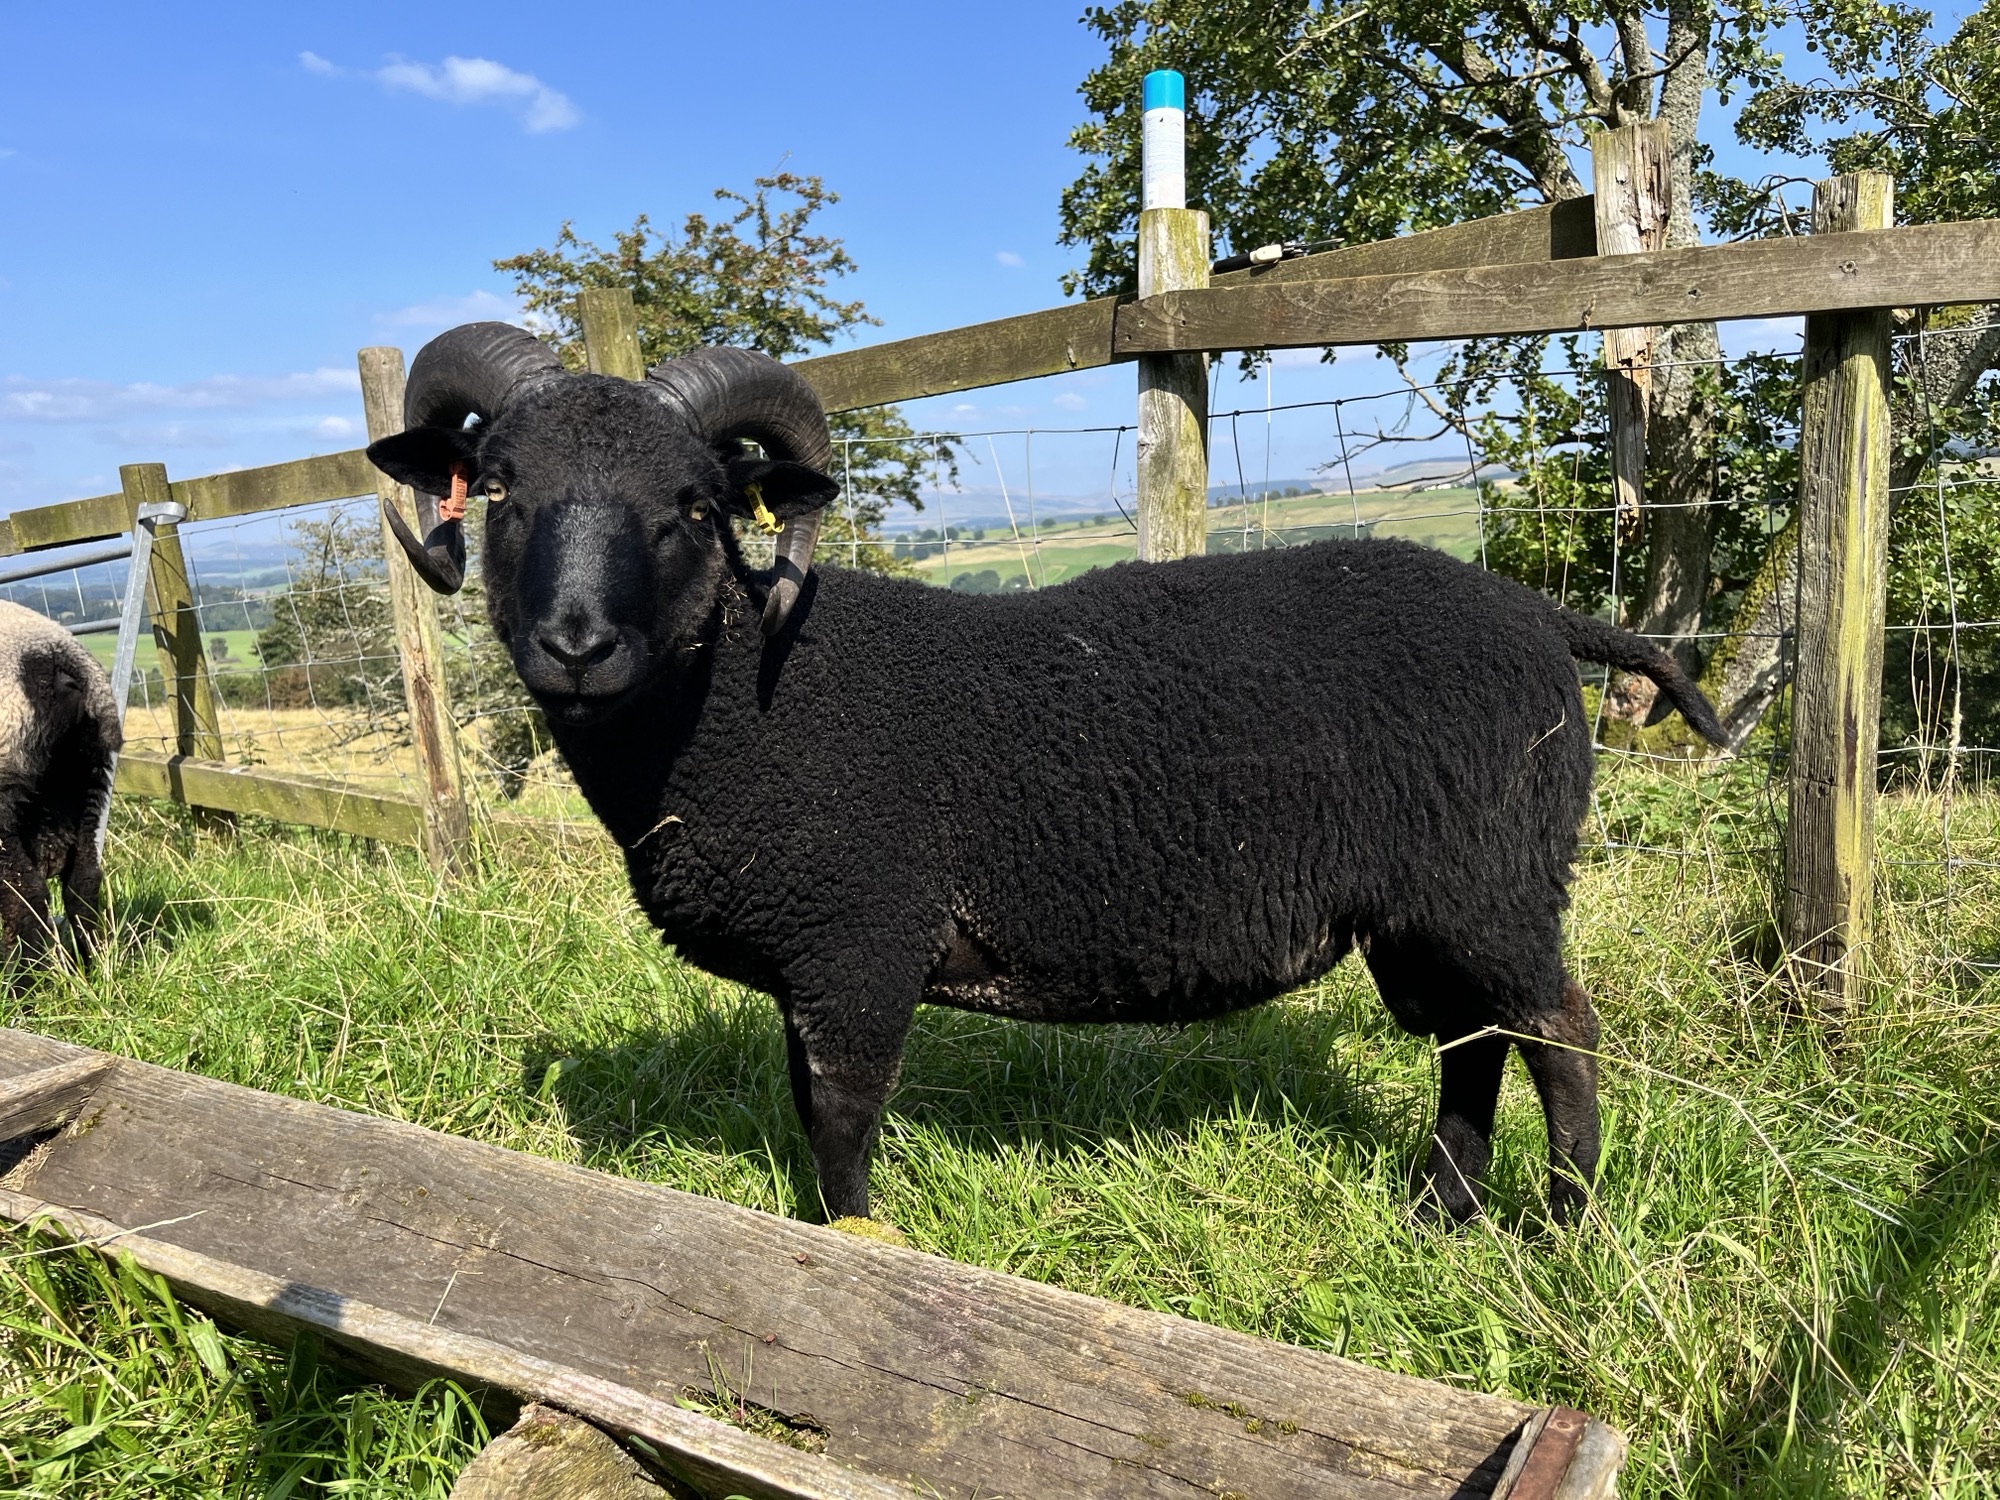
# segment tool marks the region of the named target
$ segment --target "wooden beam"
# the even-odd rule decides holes
[[[2000,221],[1975,221],[1688,248],[1647,254],[1341,280],[1169,293],[1119,309],[1112,341],[1118,353],[1324,346],[1529,334],[1950,303],[2000,301]]]
[[[1415,273],[1588,257],[1599,254],[1592,198],[1588,195],[1385,240],[1335,248],[1263,266],[1214,275],[1210,285],[1217,288],[1306,283],[1374,275]]]
[[[172,487],[173,498],[188,506],[190,521],[214,520],[372,494],[376,486],[376,472],[361,448],[261,467],[176,482]]]
[[[667,1500],[667,1495],[607,1433],[573,1416],[540,1404],[529,1404],[511,1429],[492,1440],[459,1475],[447,1500]]]
[[[218,705],[206,661],[199,616],[177,524],[163,520],[155,526],[150,551],[148,586],[153,632],[159,654],[165,693],[173,715],[177,755],[219,762],[224,752]],[[127,504],[134,513],[143,504],[169,502],[170,489],[163,464],[121,465],[120,478]],[[140,581],[128,578],[128,589]]]
[[[1206,546],[1208,463],[1208,358],[1202,353],[1147,355],[1138,360],[1136,464],[1138,556],[1144,562],[1200,555]],[[1142,298],[1168,291],[1207,286],[1210,263],[1208,220],[1205,211],[1161,206],[1141,212],[1139,228],[1139,287]]]
[[[327,829],[395,844],[421,846],[423,833],[422,810],[414,800],[356,790],[347,783],[328,778],[127,750],[120,755],[114,787],[119,792]]]
[[[1333,1356],[1101,1300],[848,1234],[435,1132],[120,1059],[80,1117],[0,1199],[0,1217],[50,1213],[74,1235],[140,1230],[106,1248],[164,1273],[188,1299],[258,1333],[314,1326],[381,1376],[406,1385],[440,1372],[565,1408],[704,1470],[716,1493],[976,1496],[1211,1497],[1220,1492],[1397,1500],[1491,1492],[1541,1408],[1361,1367]],[[746,1396],[776,1419],[824,1438],[824,1454],[802,1453],[675,1407],[688,1388],[721,1400]],[[0,1081],[92,1054],[25,1033],[0,1031]],[[1606,1438],[1585,1462],[1615,1472],[1623,1440],[1587,1418]],[[1604,1477],[1579,1471],[1580,1442],[1561,1457],[1566,1483]]]
[[[646,373],[639,340],[635,306],[630,289],[623,287],[590,287],[582,289],[578,298],[578,320],[582,330],[589,372],[631,380],[642,380]]]
[[[1112,330],[1116,311],[1133,299],[1110,297],[799,361],[793,365],[813,383],[829,413],[1107,365],[1125,357],[1113,351]],[[1212,279],[1216,288],[1310,283],[1330,278],[1454,269],[1595,254],[1595,238],[1589,197],[1450,226],[1392,240],[1337,248],[1262,268],[1225,273]]]
[[[1639,254],[1664,249],[1673,199],[1670,146],[1666,122],[1657,120],[1592,135],[1596,240],[1604,255]],[[1614,514],[1626,545],[1637,542],[1642,511],[1648,413],[1655,357],[1652,327],[1607,329],[1603,336],[1603,361],[1606,372],[1606,404],[1611,435]]]
[[[174,481],[168,486],[171,498],[188,507],[190,521],[219,519],[370,494],[376,475],[363,450],[357,449],[228,473]],[[0,557],[122,535],[131,527],[129,500],[122,492],[20,510],[0,522]]]
[[[844,411],[1112,364],[1111,335],[1115,310],[1125,299],[1105,298],[795,362],[794,367],[815,386],[827,412]]]
[[[1887,309],[1808,317],[1803,356],[1804,388],[1800,434],[1799,585],[1783,910],[1787,945],[1796,977],[1837,1014],[1860,1000],[1872,909],[1874,825],[1888,537],[1890,315]],[[1886,174],[1858,173],[1817,184],[1814,205],[1815,233],[1869,229],[1891,222],[1893,182]]]
[[[377,470],[374,485],[383,513],[379,519],[402,680],[420,772],[419,799],[423,815],[423,849],[430,866],[441,875],[459,874],[469,866],[471,852],[470,818],[449,695],[435,595],[416,573],[390,528],[386,509],[396,506],[415,535],[416,516],[413,492]],[[367,431],[372,442],[403,431],[405,378],[402,350],[385,346],[362,349],[358,356]]]

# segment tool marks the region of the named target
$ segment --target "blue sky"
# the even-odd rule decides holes
[[[354,446],[362,439],[353,351],[386,342],[413,352],[431,333],[469,318],[511,315],[510,283],[490,261],[547,243],[566,217],[587,237],[606,238],[643,209],[665,223],[778,166],[823,176],[844,200],[825,217],[861,268],[841,289],[884,321],[872,342],[1058,303],[1058,277],[1075,257],[1056,243],[1058,194],[1080,165],[1063,140],[1082,113],[1075,86],[1102,55],[1072,0],[975,7],[901,4],[395,5],[362,2],[337,6],[11,4],[0,17],[0,511],[115,488],[118,462],[157,461],[186,476]],[[1129,420],[1132,372],[1114,369],[920,404],[911,416],[937,426],[1051,427]],[[1383,387],[1388,370],[1363,356],[1323,372],[1304,354],[1275,373],[1278,400]],[[1041,449],[1045,490],[1082,491],[1109,479],[1109,439],[1050,440]],[[1304,473],[1326,448],[1316,425],[1279,446],[1275,473]],[[1262,387],[1236,387],[1231,375],[1220,405],[1261,403]]]

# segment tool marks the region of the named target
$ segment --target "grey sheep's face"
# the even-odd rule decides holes
[[[529,690],[554,721],[578,727],[611,717],[704,639],[726,586],[742,566],[728,518],[757,510],[782,520],[826,502],[832,483],[807,466],[741,456],[735,444],[708,447],[642,386],[580,375],[534,393],[485,426],[464,430],[421,428],[374,445],[370,455],[390,475],[433,494],[448,493],[453,462],[470,469],[469,494],[487,501],[482,565],[489,621]]]

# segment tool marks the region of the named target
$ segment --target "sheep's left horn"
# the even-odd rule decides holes
[[[814,388],[801,375],[766,355],[734,347],[699,348],[656,365],[646,377],[664,401],[678,410],[710,444],[744,437],[755,441],[774,458],[806,464],[822,473],[831,472],[832,447],[823,409]],[[820,510],[787,521],[776,541],[773,580],[761,622],[764,635],[773,636],[783,628],[808,573],[821,522]]]
[[[449,330],[426,343],[412,362],[405,393],[405,430],[440,426],[458,428],[472,414],[489,423],[524,392],[564,373],[556,351],[518,326],[484,321]],[[415,491],[421,541],[392,504],[383,507],[388,524],[419,575],[436,593],[453,594],[464,584],[465,553],[462,520],[440,515],[440,496]]]

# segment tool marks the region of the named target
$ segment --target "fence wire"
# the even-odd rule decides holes
[[[1339,537],[1403,537],[1524,580],[1571,606],[1650,634],[1710,676],[1723,653],[1769,661],[1770,700],[1739,750],[1692,771],[1671,729],[1618,718],[1614,683],[1586,677],[1601,765],[1587,837],[1588,851],[1775,869],[1780,858],[1796,573],[1767,566],[1795,522],[1798,356],[1766,354],[1654,363],[1654,386],[1678,384],[1707,419],[1688,452],[1664,453],[1657,425],[1646,496],[1635,525],[1613,505],[1597,340],[1558,341],[1555,358],[1474,367],[1444,350],[1442,373],[1421,380],[1422,350],[1381,390],[1329,399],[1277,402],[1269,364],[1251,375],[1250,399],[1227,407],[1221,359],[1210,421],[1209,552],[1252,552]],[[1898,335],[1893,349],[1900,394],[1883,696],[1880,882],[1905,910],[1934,925],[1954,961],[1981,972],[2000,966],[2000,935],[1955,922],[1968,890],[2000,887],[2000,802],[1989,786],[2000,745],[2000,461],[1993,449],[1991,381],[1951,410],[1937,403],[1936,344],[1993,326],[1985,321]],[[336,778],[359,788],[414,797],[419,789],[372,496],[334,504],[180,528],[228,760]],[[982,594],[1041,589],[1136,554],[1136,429],[1123,424],[923,432],[910,439],[840,439],[841,519],[821,541],[823,562],[892,568],[935,586]],[[482,803],[500,815],[588,827],[588,814],[482,614],[473,516],[472,584],[440,610],[461,761]],[[7,586],[1,593],[76,628],[108,668],[127,565],[102,562]],[[1702,511],[1713,580],[1697,619],[1658,629],[1646,562],[1662,528]],[[133,747],[172,754],[177,731],[156,661],[134,679],[127,732]],[[875,481],[892,459],[907,471],[902,490]]]

